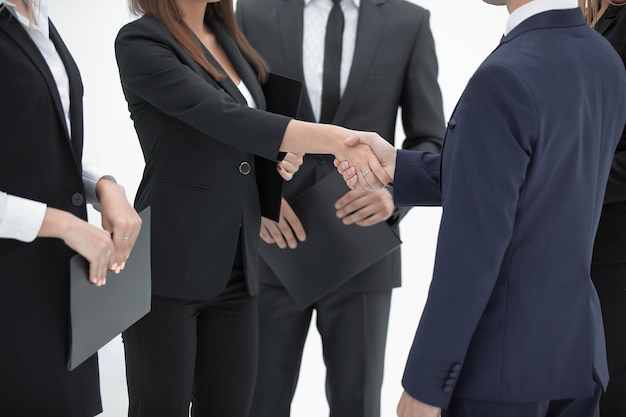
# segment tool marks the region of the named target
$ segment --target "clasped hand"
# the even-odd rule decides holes
[[[357,132],[343,142],[343,149],[335,153],[334,164],[350,189],[360,189],[371,192],[392,184],[395,170],[396,148],[377,134],[372,132]]]

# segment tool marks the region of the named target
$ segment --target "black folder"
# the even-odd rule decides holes
[[[291,117],[295,117],[297,114],[303,90],[303,83],[297,80],[273,73],[269,73],[267,81],[263,84],[263,90],[266,103],[266,111]],[[257,175],[257,181],[260,191],[259,195],[263,215],[274,220],[278,220],[280,209],[281,200],[274,197],[277,195],[282,195],[283,182],[276,170],[276,161],[272,161],[262,158],[255,158],[255,164]],[[281,152],[278,157],[279,160],[285,157],[285,153]]]
[[[150,311],[151,301],[150,225],[150,207],[141,211],[142,225],[141,230],[124,270],[117,274],[111,271],[107,271],[106,285],[99,287],[92,284],[88,278],[88,262],[80,255],[73,256],[70,261],[71,274],[70,285],[70,306],[71,334],[70,349],[67,366],[70,372],[94,354],[102,347]]]
[[[333,172],[290,202],[291,206],[300,219],[307,234],[307,241],[299,242],[296,249],[280,249],[276,244],[259,243],[259,254],[273,271],[300,308],[304,308],[322,297],[400,246],[402,242],[393,230],[384,221],[372,226],[344,225],[336,215],[334,202],[349,190],[340,174]],[[315,249],[324,245],[332,247],[322,255]],[[329,281],[333,286],[329,287]]]
[[[269,73],[266,82],[262,85],[266,103],[266,111],[291,117],[296,117],[300,104],[303,88],[303,82],[274,73]]]

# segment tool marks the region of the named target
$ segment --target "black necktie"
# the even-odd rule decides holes
[[[332,0],[334,4],[329,15],[326,28],[324,61],[321,111],[320,122],[325,123],[331,123],[340,101],[340,77],[342,46],[342,38],[344,26],[344,17],[340,5],[340,0]]]

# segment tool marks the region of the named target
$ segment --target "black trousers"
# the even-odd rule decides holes
[[[260,326],[260,355],[258,376],[250,417],[288,417],[298,378],[303,351],[311,320],[313,309],[317,315],[317,327],[322,339],[324,362],[326,366],[326,393],[331,417],[380,417],[380,394],[383,376],[384,360],[391,296],[391,290],[366,292],[350,291],[334,291],[305,310],[299,310],[283,286],[263,285],[259,298]]]
[[[604,324],[609,372],[610,378],[606,393],[600,398],[600,417],[626,417],[626,264],[598,265],[592,265],[591,275],[600,299]]]
[[[258,357],[258,319],[257,298],[249,296],[244,279],[240,255],[225,290],[217,297],[209,300],[183,300],[153,296],[151,312],[123,333],[129,401],[129,417],[188,417],[190,405],[193,417],[247,417],[254,386]]]
[[[589,397],[576,399],[545,401],[529,403],[499,403],[493,402],[458,399],[453,399],[448,409],[442,412],[442,417],[598,417],[598,404],[600,396],[602,392],[602,387],[596,383],[593,395]]]

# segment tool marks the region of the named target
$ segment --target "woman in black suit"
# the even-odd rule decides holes
[[[3,334],[0,344],[0,416],[89,417],[101,412],[97,359],[96,354],[70,373],[66,367],[69,348],[69,259],[78,252],[89,261],[91,281],[98,286],[104,284],[107,268],[118,271],[123,268],[139,231],[141,220],[126,198],[124,190],[110,177],[102,177],[94,167],[82,167],[82,86],[78,69],[56,30],[48,19],[45,5],[34,6],[32,1],[0,1],[0,271],[0,328]],[[101,203],[104,230],[88,224],[86,208],[86,200]]]
[[[144,155],[146,166],[136,199],[136,209],[152,206],[152,272],[153,294],[151,312],[123,334],[126,359],[130,416],[186,416],[191,402],[193,416],[247,417],[255,379],[257,360],[257,292],[256,261],[261,215],[278,220],[282,180],[276,169],[277,163],[286,180],[302,160],[296,156],[290,170],[284,162],[278,163],[279,151],[312,152],[340,155],[348,152],[342,141],[355,132],[335,126],[301,122],[265,111],[265,99],[261,85],[268,75],[267,66],[250,46],[237,27],[231,0],[131,0],[131,11],[144,16],[120,29],[115,45],[122,86]],[[345,155],[365,167],[360,185],[369,189],[383,187],[374,174],[384,172],[363,146],[360,155]]]
[[[602,397],[600,403],[600,416],[605,417],[626,417],[626,232],[626,130],[618,144],[610,173],[593,253],[591,274],[601,302],[606,338],[608,362],[610,379],[606,393]],[[613,45],[622,59],[626,62],[626,13],[625,0],[579,0],[589,23]]]

